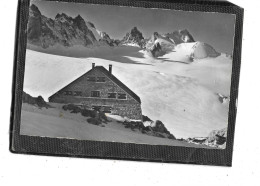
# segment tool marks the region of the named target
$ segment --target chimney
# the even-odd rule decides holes
[[[92,63],[92,70],[95,66],[95,63]]]
[[[109,71],[112,75],[112,65],[110,63],[109,67]]]

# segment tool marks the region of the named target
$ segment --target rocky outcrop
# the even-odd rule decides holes
[[[215,130],[210,133],[206,141],[207,143],[215,145],[224,145],[222,144],[226,143],[227,133],[227,128],[226,128],[219,130]]]
[[[172,33],[168,33],[164,35],[174,42],[174,44],[177,44],[175,45],[182,43],[196,42],[195,41],[193,37],[189,32],[187,29],[182,30],[175,31]]]
[[[137,28],[138,27],[134,27],[130,32],[126,34],[126,36],[122,39],[121,43],[124,44],[135,44],[141,47],[142,48],[144,47],[145,43],[145,42],[144,38],[142,34]]]
[[[28,94],[24,92],[23,91],[22,102],[25,103],[36,106],[40,108],[50,108],[50,105],[47,104],[41,96],[35,97],[33,97]]]
[[[162,56],[165,54],[166,54],[166,50],[164,50],[161,46],[159,42],[153,45],[152,46],[149,50],[148,48],[148,50],[151,54],[153,57],[157,57]]]
[[[42,17],[41,13],[37,7],[35,5],[31,5],[30,9],[29,10],[29,14],[28,25],[27,36],[29,41],[34,42],[38,41],[41,36],[42,31],[42,27],[41,23],[42,21]]]
[[[196,144],[205,145],[212,147],[223,148],[223,150],[226,146],[227,134],[227,128],[226,128],[219,130],[215,130],[211,132],[210,133],[207,137],[195,138],[189,138],[186,140],[187,142]]]
[[[173,139],[174,140],[176,139],[174,135],[169,132],[162,122],[158,120],[154,122],[149,118],[147,116],[143,116],[143,122],[129,121],[125,120],[125,121],[121,123],[126,127],[124,128],[129,128],[134,131],[139,131],[144,134],[147,135],[163,138]],[[146,126],[144,124],[145,122]],[[150,124],[147,124],[148,123]]]
[[[105,32],[101,32],[100,35],[101,39],[99,41],[104,43],[105,44],[106,44],[110,46],[118,46],[120,43],[120,41],[118,40],[111,39],[109,35]]]
[[[230,97],[222,95],[223,94],[218,93],[217,95],[220,102],[220,103],[224,104],[229,103],[230,99]]]
[[[43,16],[36,5],[32,4],[29,9],[28,30],[28,43],[33,45],[40,46],[43,48],[47,48],[56,44],[59,44],[66,47],[77,45],[87,46],[94,45],[97,41],[94,35],[91,30],[87,27],[84,19],[79,15],[77,17],[73,18],[63,13],[56,15],[55,19],[51,19]]]
[[[79,112],[82,116],[86,117],[90,117],[87,120],[88,123],[90,124],[97,125],[101,125],[101,124],[109,122],[109,121],[104,112],[97,111],[92,109],[83,108],[80,106],[72,104],[68,104],[63,106],[62,109],[66,111],[70,111],[70,113],[78,114]]]
[[[162,56],[165,54],[174,50],[175,46],[181,43],[195,42],[195,41],[191,34],[186,30],[181,30],[171,33],[161,35],[157,32],[154,32],[149,41],[147,42],[145,47],[148,53],[150,53],[153,57],[157,57]]]

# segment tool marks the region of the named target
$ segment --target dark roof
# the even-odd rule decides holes
[[[121,88],[124,90],[130,95],[137,101],[140,103],[141,103],[140,97],[138,96],[130,89],[118,79],[111,73],[105,68],[102,66],[95,66],[94,69],[98,69],[99,70],[103,73],[108,77]]]
[[[103,73],[108,77],[121,88],[125,91],[131,96],[138,102],[141,103],[140,97],[138,96],[131,90],[119,80],[105,68],[102,66],[96,66],[75,80],[70,83],[66,86],[57,92],[60,92],[61,91],[70,85],[71,84],[75,82],[79,79],[84,76],[89,72],[94,69],[100,70]],[[54,94],[53,95],[49,97],[49,99],[53,97],[56,93]]]

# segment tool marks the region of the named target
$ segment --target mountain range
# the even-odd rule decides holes
[[[32,4],[30,7],[27,31],[28,34],[27,41],[30,45],[36,46],[45,49],[56,45],[60,45],[66,47],[80,46],[93,48],[94,47],[104,46],[115,47],[125,45],[136,46],[147,50],[152,56],[157,57],[163,55],[169,51],[175,48],[176,45],[183,43],[195,42],[193,37],[188,30],[181,30],[161,35],[157,31],[149,38],[144,38],[144,37],[141,31],[139,31],[137,27],[133,27],[121,40],[113,39],[104,31],[99,31],[92,22],[84,20],[79,14],[75,19],[65,14],[66,13],[57,14],[54,19],[49,18],[43,15],[42,14],[36,5]]]

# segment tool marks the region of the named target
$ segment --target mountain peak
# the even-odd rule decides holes
[[[193,37],[187,29],[182,29],[184,30],[180,30],[179,32],[181,36],[183,41],[186,42],[195,42],[194,38]]]
[[[59,14],[59,12],[55,17],[56,20],[62,18],[67,19],[71,18],[69,16],[64,13]]]
[[[139,31],[135,25],[131,31]]]
[[[41,16],[41,12],[40,11],[36,5],[33,4],[30,6],[29,15],[33,17],[37,17]]]
[[[33,11],[41,13],[40,12],[38,8],[35,4],[32,4],[30,7],[30,9]]]
[[[55,19],[48,18],[40,14],[38,8],[34,5],[32,5],[30,11],[28,23],[28,43],[44,48],[47,48],[56,44],[60,44],[66,47],[70,47],[75,45],[90,46],[94,45],[97,41],[93,33],[86,25],[86,23],[83,18],[79,15],[75,18],[73,18],[64,13],[58,13],[55,17]]]
[[[79,15],[74,18],[77,20],[85,20],[80,16],[82,15]]]
[[[194,38],[193,37],[187,29],[182,29],[184,30],[178,30],[171,33],[168,33],[164,35],[173,41],[175,45],[177,45],[181,43],[186,43],[195,42]]]
[[[180,33],[182,35],[188,37],[188,41],[185,42],[195,42],[194,38],[193,37],[187,29],[183,29],[185,30],[181,30]]]
[[[132,28],[130,32],[126,34],[122,41],[124,43],[134,43],[142,47],[143,44],[142,43],[144,39],[143,35],[142,34],[138,29],[136,26]]]
[[[131,35],[135,37],[138,37],[138,39],[144,39],[144,38],[142,34],[138,29],[136,26],[131,30]]]

